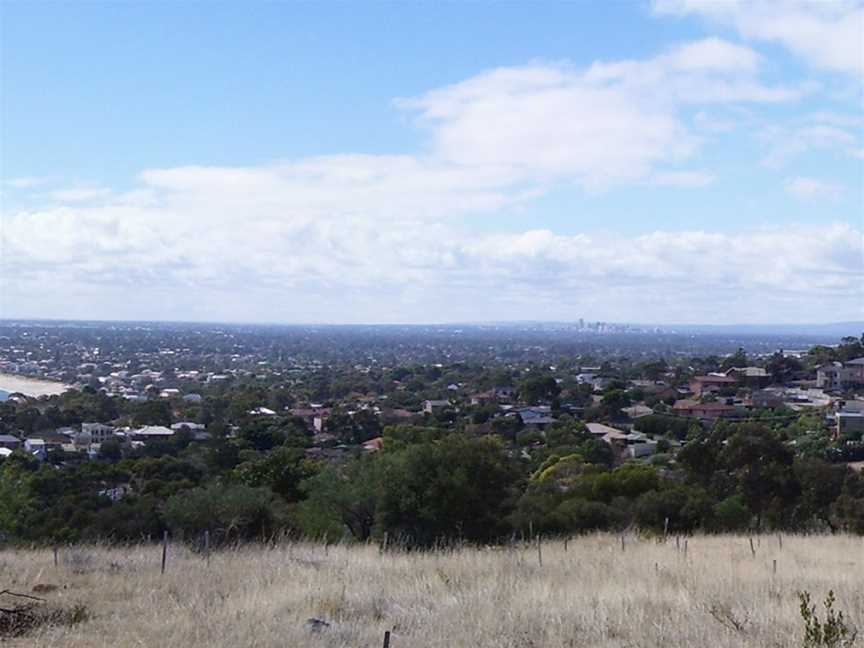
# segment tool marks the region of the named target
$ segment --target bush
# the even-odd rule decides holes
[[[738,494],[727,498],[721,501],[714,506],[714,516],[719,530],[727,531],[731,531],[743,529],[747,527],[752,517],[751,513],[743,499]]]
[[[804,626],[803,648],[851,648],[855,643],[858,631],[849,627],[846,622],[842,611],[836,612],[834,608],[835,598],[833,591],[829,591],[824,603],[825,610],[825,620],[821,621],[816,612],[816,606],[811,604],[810,592],[799,591],[800,613]]]
[[[166,502],[164,516],[169,527],[176,533],[188,538],[199,536],[207,529],[216,541],[227,541],[253,538],[265,534],[271,534],[286,524],[284,514],[271,490],[240,485],[230,485],[214,484],[206,487],[192,489],[173,496]]]

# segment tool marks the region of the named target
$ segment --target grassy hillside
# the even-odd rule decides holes
[[[161,548],[152,544],[128,548],[78,547],[60,550],[57,568],[51,550],[0,550],[0,589],[39,595],[49,601],[35,605],[68,612],[8,642],[12,647],[204,647],[381,646],[385,630],[393,630],[391,648],[475,646],[502,647],[569,647],[594,646],[683,648],[693,646],[752,648],[802,646],[802,628],[797,591],[809,590],[822,616],[822,602],[830,588],[836,593],[838,607],[850,622],[864,628],[864,538],[847,536],[782,536],[754,538],[755,557],[747,536],[697,536],[678,542],[626,536],[623,549],[620,536],[598,535],[541,544],[542,566],[536,545],[436,553],[380,552],[376,546],[330,546],[286,543],[275,547],[249,546],[214,553],[209,562],[178,545],[169,546],[166,574],[160,575]],[[24,599],[2,595],[0,609],[23,604]],[[309,617],[324,620],[331,625],[316,631],[307,624]]]

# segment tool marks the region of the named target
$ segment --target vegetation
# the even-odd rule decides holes
[[[278,539],[274,542],[235,545],[206,555],[172,542],[168,547],[165,574],[160,575],[161,549],[158,545],[60,547],[56,568],[51,550],[0,550],[4,584],[15,592],[39,591],[51,606],[89,611],[76,625],[43,625],[2,643],[11,648],[129,648],[142,645],[169,648],[215,648],[256,645],[261,648],[381,646],[385,630],[391,632],[391,646],[514,648],[532,645],[547,648],[648,646],[738,648],[852,646],[854,631],[864,623],[864,565],[861,561],[861,538],[838,534],[794,536],[695,535],[677,542],[630,534],[620,535],[592,534],[561,541],[523,542],[496,549],[459,546],[428,552],[403,551],[396,545],[299,543]],[[829,596],[831,607],[806,605],[808,617],[802,618],[800,590],[820,601]],[[0,608],[13,603],[0,595]]]

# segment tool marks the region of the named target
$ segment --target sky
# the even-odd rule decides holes
[[[314,323],[417,323],[577,319],[664,324],[813,323],[864,319],[864,2],[657,0],[653,2],[206,2],[5,2],[0,3],[0,317]]]

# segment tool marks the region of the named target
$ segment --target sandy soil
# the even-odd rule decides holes
[[[62,383],[9,374],[0,373],[0,390],[12,393],[18,392],[31,397],[48,396],[62,393],[70,388],[70,386]]]

